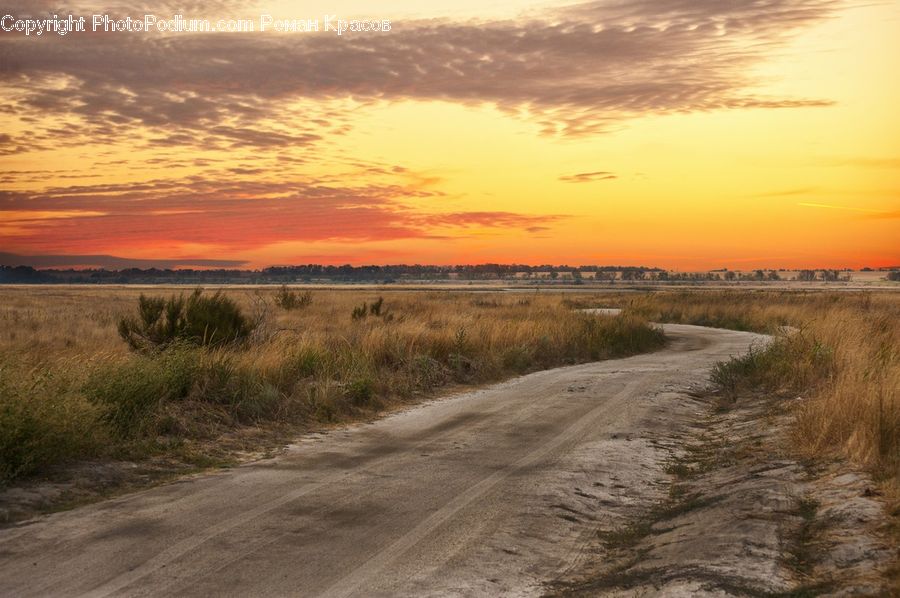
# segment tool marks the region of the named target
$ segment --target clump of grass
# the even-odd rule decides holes
[[[382,315],[382,310],[384,303],[383,297],[379,297],[378,299],[369,306],[369,313],[372,315],[377,317]]]
[[[127,316],[119,320],[118,331],[120,335],[134,350],[143,351],[163,348],[175,342],[190,343],[207,346],[214,346],[242,340],[252,332],[253,326],[234,300],[224,295],[219,291],[212,295],[203,295],[202,289],[198,289],[186,298],[182,295],[173,295],[169,297],[150,297],[140,294],[137,317]]]
[[[834,374],[835,363],[833,350],[811,337],[802,333],[779,336],[764,346],[753,346],[747,353],[716,364],[711,374],[711,380],[725,391],[732,398],[743,392],[762,390],[776,393],[783,396],[799,393],[813,393],[828,382]]]
[[[799,520],[798,524],[787,547],[786,555],[789,565],[799,573],[806,575],[812,570],[816,557],[814,542],[819,531],[823,525],[822,521],[817,521],[816,517],[820,505],[817,500],[807,497],[801,497],[796,500],[794,511]]]
[[[720,500],[720,497],[705,497],[695,493],[687,493],[681,486],[673,485],[668,498],[654,505],[643,515],[620,528],[601,533],[600,536],[608,548],[622,549],[632,547],[648,536],[671,530],[663,525],[668,523],[680,516],[696,510],[704,508]]]
[[[665,336],[661,329],[646,325],[646,321],[639,317],[634,316],[600,317],[587,314],[579,314],[581,328],[578,346],[587,352],[591,359],[603,359],[640,352],[648,347],[661,347],[665,342]]]
[[[360,320],[368,316],[368,304],[364,302],[361,306],[354,307],[351,313],[352,320]]]
[[[53,464],[92,454],[99,448],[103,438],[103,431],[99,421],[100,411],[80,394],[72,391],[67,369],[36,368],[24,375],[19,369],[20,364],[5,361],[0,367],[0,485],[16,478],[40,471]]]
[[[312,302],[312,294],[310,291],[298,292],[290,290],[286,285],[282,285],[276,293],[274,299],[276,305],[287,311],[305,308],[309,306]]]
[[[368,377],[359,377],[348,383],[345,392],[347,398],[353,406],[361,406],[369,404],[375,396],[376,390],[374,381]]]
[[[167,351],[145,356],[141,355],[124,361],[116,360],[97,367],[90,374],[83,388],[84,397],[103,408],[103,419],[120,438],[148,435],[152,430],[153,419],[160,405],[167,401],[185,397],[194,383],[197,367],[194,351],[182,346],[171,348]]]
[[[370,304],[363,302],[362,305],[354,307],[351,313],[351,319],[355,321],[364,319],[370,315],[376,317],[382,316],[382,311],[384,303],[383,297],[379,297],[378,299]]]

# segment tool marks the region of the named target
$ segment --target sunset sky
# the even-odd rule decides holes
[[[141,3],[0,1],[0,14],[22,19],[72,13],[222,19],[361,17],[392,20],[390,33],[84,33],[31,35],[0,31],[0,262],[56,266],[162,265],[259,267],[278,264],[523,263],[648,265],[683,270],[718,268],[874,267],[900,265],[900,2],[817,0],[613,0],[568,4],[525,0],[432,2],[427,0],[270,2],[223,0]]]

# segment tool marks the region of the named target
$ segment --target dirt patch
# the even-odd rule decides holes
[[[648,508],[634,509],[625,525],[599,530],[597,541],[579,567],[549,587],[548,595],[561,596],[696,596],[850,596],[887,594],[885,574],[899,554],[883,528],[884,508],[868,476],[849,470],[845,464],[833,463],[812,467],[787,454],[782,448],[790,417],[787,404],[757,396],[740,398],[735,403],[710,394],[705,397],[711,411],[706,422],[680,437],[681,446],[675,450],[667,468],[673,480],[668,494]]]

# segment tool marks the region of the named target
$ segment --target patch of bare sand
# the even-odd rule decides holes
[[[733,403],[709,396],[712,412],[707,421],[679,439],[681,444],[668,468],[673,480],[669,495],[649,508],[632,510],[630,519],[615,526],[600,524],[599,539],[569,576],[550,585],[549,595],[589,596],[842,596],[889,595],[884,573],[899,556],[884,528],[884,508],[869,477],[838,463],[814,466],[800,462],[782,449],[790,418],[787,405],[759,397],[746,397]]]

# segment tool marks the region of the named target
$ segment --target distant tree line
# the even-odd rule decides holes
[[[629,281],[673,282],[736,281],[772,281],[787,280],[836,282],[850,280],[850,272],[835,269],[801,270],[790,276],[783,270],[757,270],[742,272],[723,269],[706,272],[670,272],[659,268],[623,266],[595,266],[492,264],[446,266],[432,265],[339,266],[310,264],[293,266],[275,266],[257,270],[217,269],[213,270],[137,268],[118,270],[92,269],[39,270],[26,266],[0,266],[0,284],[175,284],[196,285],[219,284],[285,284],[305,282],[373,282],[388,284],[395,282],[423,280],[459,280],[474,281],[522,279],[531,280],[567,281],[582,285],[588,278],[598,282]],[[900,271],[892,270],[885,273],[887,280],[900,281]]]
[[[582,273],[593,272],[599,280],[614,280],[619,272],[624,280],[643,280],[649,273],[661,272],[659,268],[608,266],[593,266],[493,264],[444,266],[432,265],[341,266],[311,264],[292,266],[273,266],[258,270],[139,269],[107,270],[103,269],[65,270],[38,270],[25,266],[0,266],[0,283],[54,283],[87,284],[98,283],[119,284],[138,283],[147,284],[160,283],[183,284],[277,284],[320,281],[345,282],[374,282],[389,283],[404,280],[503,280],[523,276],[530,278],[540,274],[555,279],[560,279],[560,273],[576,280],[582,278]]]

